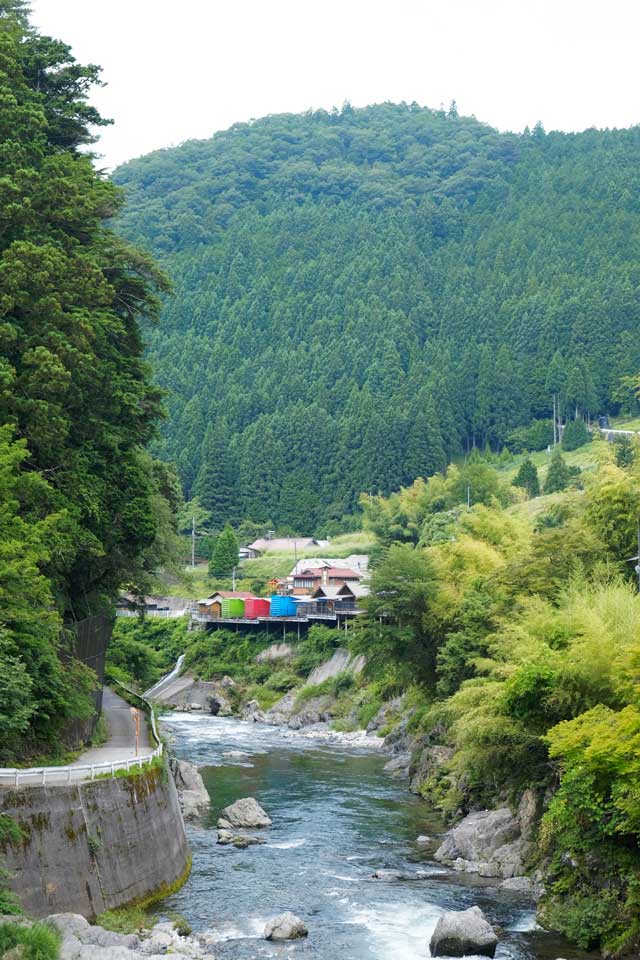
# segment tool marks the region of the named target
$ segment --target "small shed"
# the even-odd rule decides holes
[[[270,616],[270,603],[268,599],[264,598],[250,598],[245,601],[244,612],[244,617],[247,619],[256,619],[260,617],[266,617]]]
[[[222,619],[234,619],[243,618],[245,605],[245,600],[240,598],[235,598],[223,598],[221,604],[221,615]]]
[[[296,617],[296,603],[290,596],[273,595],[270,600],[270,617]]]
[[[311,599],[309,595],[302,597],[293,597],[296,607],[296,615],[299,617],[306,617],[318,613],[318,601]]]
[[[219,618],[221,611],[221,601],[207,598],[198,601],[198,613],[203,616],[209,616]]]

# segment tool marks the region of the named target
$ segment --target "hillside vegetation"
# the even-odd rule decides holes
[[[118,589],[124,582],[142,588],[172,535],[170,519],[162,536],[157,536],[170,511],[166,500],[178,495],[174,472],[144,451],[161,413],[160,396],[144,361],[138,320],[153,316],[158,305],[153,290],[166,284],[150,260],[126,244],[104,225],[119,206],[117,189],[94,170],[90,156],[81,149],[93,140],[88,127],[103,122],[86,100],[100,70],[75,63],[66,45],[31,31],[21,0],[0,0],[0,204],[2,211],[0,243],[0,764],[62,749],[68,721],[90,716],[95,673],[74,658],[74,634],[64,626],[110,609]]]
[[[148,352],[160,384],[169,389],[169,416],[156,452],[178,464],[187,496],[198,494],[219,528],[227,520],[248,519],[298,531],[338,531],[364,491],[383,494],[442,468],[471,445],[544,449],[550,440],[554,395],[564,417],[638,409],[619,381],[640,368],[638,269],[640,246],[640,129],[563,134],[535,130],[503,135],[477,120],[419,106],[386,104],[359,109],[272,116],[133,161],[118,169],[113,178],[126,189],[127,204],[116,223],[121,234],[157,254],[175,282],[175,292],[164,308],[160,325],[147,328]],[[512,432],[534,421],[538,428],[528,438]]]
[[[366,499],[365,523],[378,534],[381,546],[363,628],[353,635],[352,648],[369,659],[363,682],[377,682],[388,698],[407,691],[405,716],[414,738],[414,769],[424,771],[418,789],[450,816],[518,801],[527,788],[536,791],[543,815],[528,867],[542,871],[546,891],[540,907],[543,924],[561,930],[584,947],[600,946],[606,954],[636,956],[640,942],[640,687],[640,602],[632,564],[640,515],[640,445],[636,442],[626,467],[612,444],[598,443],[599,466],[572,475],[568,470],[553,492],[532,499],[480,460],[425,482],[421,480],[387,498]],[[460,494],[472,482],[478,499],[469,509]]]

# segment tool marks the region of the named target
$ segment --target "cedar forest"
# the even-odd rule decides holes
[[[591,438],[585,425],[598,414],[637,413],[640,385],[640,129],[502,133],[457,112],[404,104],[269,117],[132,161],[105,177],[85,150],[102,120],[87,101],[100,70],[76,64],[68,47],[31,29],[22,0],[0,0],[0,758],[10,764],[64,751],[65,726],[90,711],[95,676],[74,656],[67,626],[94,613],[111,612],[120,589],[142,593],[180,551],[177,515],[195,497],[217,530],[250,522],[304,535],[365,527],[375,539],[370,596],[351,647],[367,657],[367,669],[347,690],[333,690],[365,719],[403,695],[406,722],[420,742],[446,747],[446,760],[425,775],[419,791],[448,816],[516,800],[530,787],[545,806],[529,866],[545,876],[541,920],[581,945],[632,956],[640,944],[640,603],[633,571],[640,506],[640,455],[636,439],[615,444]],[[114,631],[109,675],[148,685],[182,653],[202,677],[226,669],[256,684],[255,696],[292,689],[331,651],[337,631],[311,630],[289,675],[274,677],[233,634],[204,644],[184,624],[126,623]],[[564,423],[563,449],[589,447],[588,466],[567,462],[557,446],[541,478],[534,455],[554,442],[554,410]],[[523,456],[509,479],[502,468],[514,453]]]
[[[521,135],[500,133],[474,119],[412,105],[386,105],[270,117],[128,163],[114,173],[128,200],[116,223],[122,235],[153,253],[174,279],[174,293],[164,308],[161,324],[145,331],[157,381],[168,390],[169,416],[153,451],[177,464],[187,497],[197,494],[219,529],[225,521],[247,519],[299,532],[334,532],[349,524],[362,491],[387,494],[420,475],[428,476],[474,446],[544,448],[553,438],[550,420],[556,395],[565,418],[611,413],[634,401],[620,382],[640,369],[638,313],[640,129],[546,134],[540,126]],[[521,428],[534,424],[533,437],[521,439]]]

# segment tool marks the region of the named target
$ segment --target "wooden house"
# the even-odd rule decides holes
[[[324,567],[304,569],[293,575],[293,584],[294,592],[301,590],[315,590],[319,585],[336,586],[360,582],[361,574],[348,568]]]

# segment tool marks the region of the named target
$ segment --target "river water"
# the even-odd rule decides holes
[[[221,960],[280,958],[326,960],[416,960],[429,957],[429,940],[442,909],[464,909],[477,903],[503,931],[496,957],[502,960],[581,960],[592,955],[576,950],[560,939],[537,929],[531,905],[513,894],[499,893],[485,882],[467,881],[437,865],[414,842],[421,833],[436,839],[444,828],[427,803],[409,794],[404,784],[390,779],[382,770],[387,755],[375,750],[317,742],[264,725],[191,714],[174,714],[163,718],[163,728],[175,738],[175,754],[198,765],[212,799],[211,815],[204,823],[187,827],[193,854],[193,874],[183,889],[162,903],[162,912],[181,912],[197,931],[213,931],[216,940],[215,955]],[[267,844],[242,850],[216,844],[215,822],[221,808],[239,798],[254,795],[273,819],[273,828],[260,832]],[[266,920],[288,909],[300,916],[311,930],[308,940],[278,946],[260,939]],[[375,880],[370,876],[377,869],[397,869],[414,880]]]

